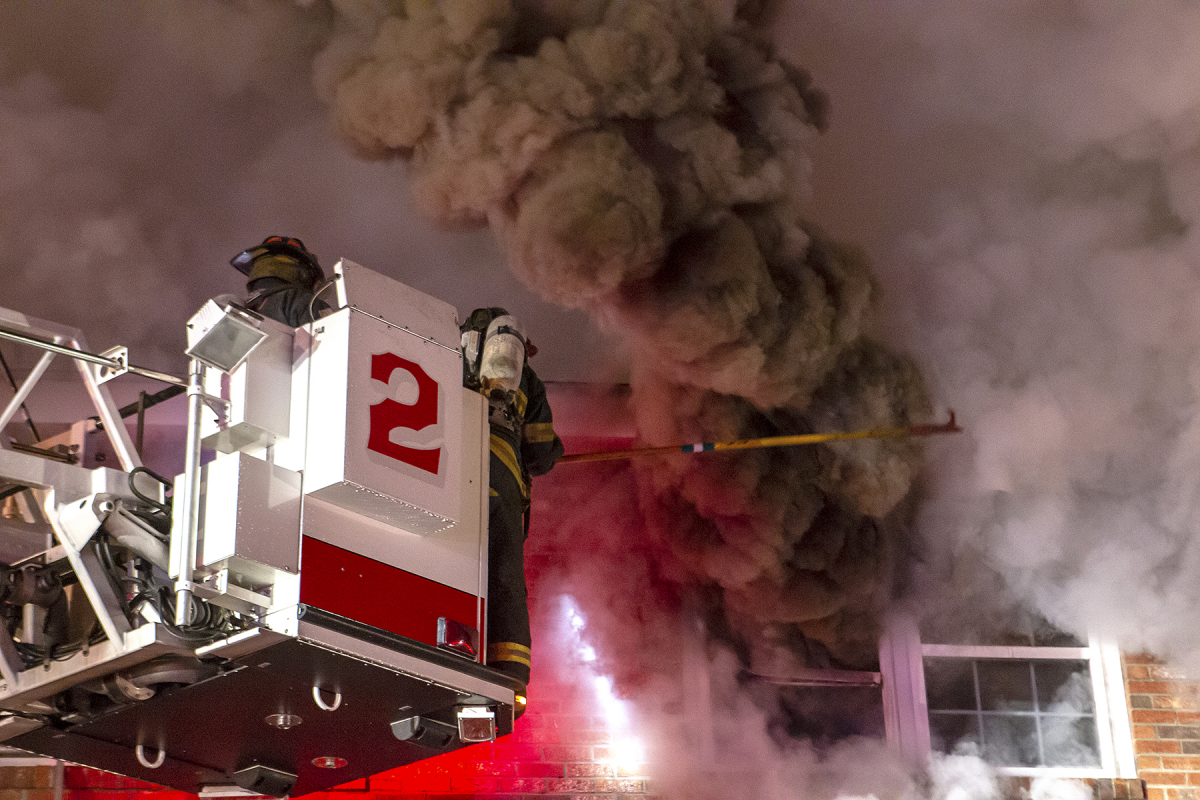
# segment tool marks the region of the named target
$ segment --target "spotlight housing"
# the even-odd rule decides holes
[[[221,305],[215,300],[208,300],[187,323],[188,347],[185,352],[190,357],[227,374],[237,369],[257,346],[268,337],[268,333],[259,329],[262,318],[250,311],[231,304]]]

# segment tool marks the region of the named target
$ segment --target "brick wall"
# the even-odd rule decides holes
[[[1146,800],[1146,791],[1144,782],[1139,779],[1101,779],[1093,781],[1087,781],[1092,787],[1097,800]]]
[[[1147,800],[1200,800],[1200,711],[1198,707],[1200,683],[1187,680],[1183,674],[1166,666],[1155,657],[1143,654],[1124,656],[1125,676],[1131,712],[1133,737],[1139,775],[1146,785]]]
[[[1086,779],[1081,782],[1089,787],[1095,800],[1145,800],[1145,791],[1140,779]],[[1028,800],[1032,795],[1033,778],[1027,777],[1003,777],[998,782],[1001,796],[1007,800]]]
[[[54,794],[53,787],[56,779],[54,767],[22,766],[0,769],[0,796],[6,800],[51,800]]]
[[[490,745],[479,745],[372,777],[370,787],[383,800],[418,800],[462,793],[476,797],[515,800],[528,796],[568,798],[647,798],[647,781],[636,766],[618,763],[606,719],[587,712],[594,710],[586,687],[540,682],[537,689],[538,702],[517,722],[515,733]]]

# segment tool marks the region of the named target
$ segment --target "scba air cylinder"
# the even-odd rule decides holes
[[[480,373],[486,386],[492,389],[500,389],[504,391],[515,391],[519,388],[525,353],[525,338],[516,319],[508,315],[495,318],[488,327],[485,337]]]

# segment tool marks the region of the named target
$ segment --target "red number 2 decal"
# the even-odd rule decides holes
[[[418,385],[418,397],[412,405],[403,404],[389,398],[370,406],[370,427],[368,449],[411,465],[436,475],[439,471],[441,447],[425,450],[398,445],[390,440],[391,431],[400,427],[418,431],[437,423],[438,409],[437,383],[417,364],[390,353],[372,355],[371,379],[388,384],[395,369],[403,369],[412,375]]]

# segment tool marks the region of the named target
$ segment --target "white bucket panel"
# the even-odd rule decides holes
[[[353,309],[347,307],[313,325],[304,493],[412,533],[430,534],[453,527],[462,520],[463,425],[462,416],[462,368],[459,353]],[[406,291],[394,293],[392,315],[401,321],[410,310],[408,305],[426,296],[390,281],[386,283]],[[439,336],[447,339],[449,330],[457,331],[452,307],[428,297],[428,302],[447,308]]]

